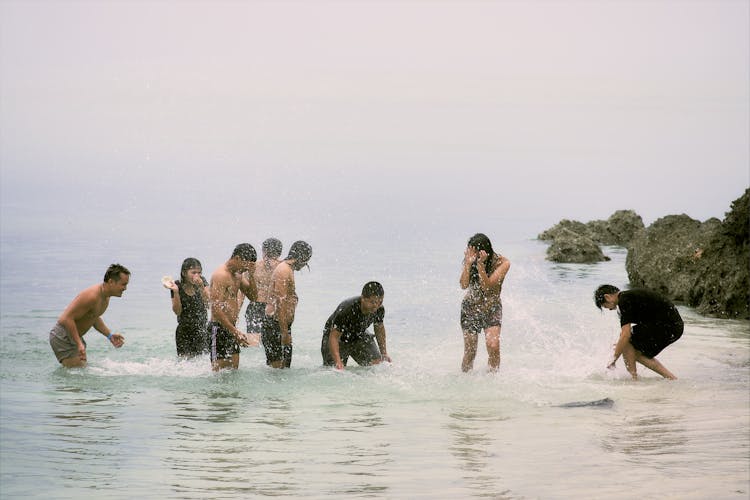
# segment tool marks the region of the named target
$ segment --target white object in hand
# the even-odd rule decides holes
[[[170,290],[174,283],[173,277],[167,275],[162,278],[161,282],[164,287]]]

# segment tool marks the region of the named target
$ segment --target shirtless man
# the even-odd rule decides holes
[[[119,264],[111,264],[104,275],[103,282],[90,286],[77,295],[59,317],[56,324],[49,333],[49,341],[53,351],[61,364],[68,368],[85,366],[87,361],[86,346],[83,336],[92,326],[106,337],[117,349],[124,344],[124,337],[119,333],[112,333],[101,317],[108,307],[110,296],[120,297],[127,288],[129,281],[130,271]]]
[[[266,353],[267,365],[277,368],[289,368],[291,364],[292,352],[292,344],[291,329],[298,300],[295,289],[294,272],[299,270],[306,266],[312,256],[312,247],[304,241],[297,241],[291,246],[288,256],[276,267],[271,276],[271,285],[265,312],[266,316],[263,326],[262,341]]]
[[[211,277],[210,286],[210,298],[211,320],[208,325],[210,358],[214,372],[226,368],[238,369],[240,346],[258,346],[257,340],[250,339],[236,327],[241,303],[238,299],[239,290],[252,300],[257,299],[257,291],[253,275],[255,267],[256,255],[255,249],[249,243],[241,243],[235,247],[230,259],[215,270]]]
[[[256,265],[254,274],[257,290],[257,300],[249,302],[245,315],[247,332],[252,338],[259,339],[262,329],[266,305],[270,291],[271,280],[271,276],[277,265],[281,262],[279,259],[283,247],[281,241],[275,238],[267,238],[262,245],[262,258],[260,264]]]

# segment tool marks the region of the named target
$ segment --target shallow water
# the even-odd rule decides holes
[[[606,248],[613,261],[594,265],[559,265],[544,261],[544,244],[524,240],[495,243],[514,262],[503,291],[502,367],[497,375],[486,373],[486,353],[481,346],[473,373],[460,373],[462,342],[458,324],[460,262],[465,241],[460,237],[414,262],[410,241],[400,241],[397,256],[388,253],[386,243],[345,256],[319,244],[310,267],[296,276],[300,302],[294,327],[295,348],[292,369],[278,372],[265,367],[262,349],[243,349],[239,370],[213,374],[205,357],[179,362],[174,353],[174,318],[160,277],[175,272],[184,256],[166,248],[132,250],[119,260],[133,271],[130,288],[122,299],[113,299],[104,321],[126,335],[126,346],[115,351],[93,330],[87,337],[90,366],[80,370],[60,369],[47,343],[47,331],[77,291],[101,278],[91,268],[105,268],[110,257],[89,248],[62,252],[40,251],[37,242],[3,240],[0,351],[0,495],[4,498],[140,497],[159,498],[247,498],[267,496],[297,498],[747,498],[750,488],[750,323],[704,318],[680,306],[687,327],[682,339],[658,356],[680,379],[670,383],[641,367],[642,381],[631,382],[620,361],[614,373],[604,369],[620,328],[615,313],[597,311],[590,298],[596,285],[606,282],[625,286],[624,249]],[[384,282],[388,346],[394,364],[368,368],[354,366],[342,373],[320,367],[319,343],[323,322],[340,300],[357,293],[363,282],[374,278]],[[202,258],[207,274],[224,259],[224,248],[209,249]],[[559,404],[612,398],[612,407],[563,407]],[[49,270],[64,269],[65,281]],[[364,256],[368,272],[359,271]]]

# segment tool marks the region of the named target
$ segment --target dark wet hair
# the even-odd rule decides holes
[[[294,259],[297,261],[297,264],[301,264],[303,267],[309,261],[312,255],[312,247],[307,242],[299,240],[301,241],[295,241],[290,248],[289,253],[285,260]]]
[[[382,285],[378,282],[374,281],[370,281],[364,285],[362,291],[361,295],[364,297],[374,297],[372,296],[380,297],[384,297],[384,290]]]
[[[474,248],[478,251],[484,251],[487,253],[488,257],[485,263],[485,271],[488,276],[491,272],[495,253],[490,240],[484,233],[478,233],[469,238],[467,245]],[[473,263],[470,272],[470,279],[473,283],[478,280],[478,272],[476,268],[476,263]]]
[[[202,270],[202,266],[200,261],[195,258],[189,257],[184,260],[182,264],[181,269],[180,275],[182,283],[185,283],[187,280],[186,275],[187,271],[194,268],[198,268]]]
[[[605,284],[598,287],[594,293],[594,301],[597,308],[601,309],[605,301],[604,294],[615,294],[619,292],[619,288],[609,284]]]
[[[117,263],[115,263],[110,265],[105,273],[103,280],[105,282],[109,281],[109,279],[113,279],[116,283],[120,281],[120,274],[125,274],[129,276],[131,274],[129,270],[123,266]]]
[[[269,257],[274,258],[278,258],[281,254],[283,246],[281,241],[272,237],[265,240],[262,244],[262,252]]]
[[[256,262],[257,258],[257,254],[255,248],[251,244],[247,243],[241,243],[236,246],[233,252],[231,257],[238,257],[242,260],[252,262]]]

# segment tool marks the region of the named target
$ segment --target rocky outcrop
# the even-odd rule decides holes
[[[562,228],[556,232],[556,236],[547,250],[547,259],[555,262],[566,263],[591,263],[603,261],[610,259],[604,255],[599,245],[590,238],[568,229]]]
[[[632,210],[618,210],[611,215],[607,221],[592,221],[587,224],[590,230],[595,236],[594,240],[603,245],[613,245],[627,247],[634,237],[642,231],[645,227],[641,217]]]
[[[603,253],[598,245],[610,245],[627,246],[636,234],[645,228],[641,217],[631,210],[619,210],[612,214],[608,220],[596,220],[586,223],[565,219],[539,235],[538,239],[552,242],[547,251],[547,259],[555,262],[572,263],[592,263],[609,260]]]
[[[701,222],[684,215],[670,215],[657,220],[643,232],[638,233],[629,246],[626,267],[631,285],[654,289],[675,300],[686,303],[706,315],[734,318],[750,318],[750,245],[748,236],[750,220],[750,190],[746,190],[742,197],[734,201],[724,220],[712,219]]]
[[[684,215],[671,215],[658,219],[634,239],[627,253],[626,268],[631,286],[636,287],[646,287],[678,301],[687,302],[695,280],[695,276],[702,258],[702,253],[713,233],[720,224],[719,219],[711,219],[703,223]]]

